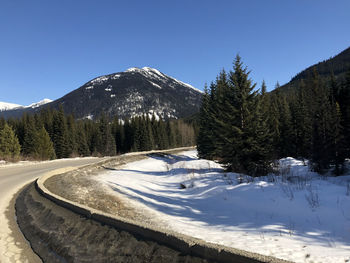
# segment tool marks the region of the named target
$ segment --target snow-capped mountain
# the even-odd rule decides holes
[[[111,116],[117,116],[121,118],[129,118],[146,114],[150,115],[154,114],[159,118],[182,118],[197,113],[199,110],[202,96],[202,92],[188,84],[167,75],[153,68],[148,67],[138,68],[133,67],[125,71],[101,76],[93,79],[82,86],[59,99],[49,103],[49,107],[58,109],[61,105],[66,113],[73,113],[76,118],[82,118],[95,119],[103,112]],[[36,112],[48,105],[33,107],[30,110],[26,109],[18,109],[2,113],[5,117],[14,116],[20,116],[24,111],[31,112]]]
[[[33,108],[33,109],[51,102],[53,101],[49,99],[44,99],[40,101],[39,102],[33,103],[27,106],[25,106],[17,104],[12,103],[0,102],[0,111],[20,110],[23,109],[29,108]]]
[[[24,107],[21,105],[12,103],[0,102],[0,111],[5,111],[14,109]]]
[[[53,101],[53,100],[45,98],[45,99],[42,100],[38,102],[30,104],[31,105],[24,107],[27,108],[33,108],[33,109],[49,103]]]

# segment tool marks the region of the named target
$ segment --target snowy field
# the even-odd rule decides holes
[[[350,262],[350,176],[322,178],[316,174],[308,171],[308,167],[298,160],[287,158],[280,161],[279,175],[275,174],[262,178],[256,179],[232,173],[225,173],[221,166],[214,162],[197,158],[197,151],[187,151],[175,156],[154,155],[147,159],[127,164],[119,170],[106,172],[98,178],[108,190],[134,207],[141,210],[161,227],[166,228],[210,242],[220,244],[296,262]]]

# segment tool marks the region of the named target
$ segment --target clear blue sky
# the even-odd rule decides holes
[[[146,1],[62,0],[58,1],[36,0],[0,0],[0,101],[11,102],[26,105],[44,98],[56,99],[77,88],[91,79],[100,75],[123,71],[130,67],[150,66],[203,90],[204,83],[210,83],[222,68],[231,69],[233,60],[237,52],[241,55],[245,64],[252,71],[251,78],[260,85],[264,78],[270,91],[278,80],[282,85],[305,67],[335,55],[350,46],[350,0],[240,0],[212,0]]]

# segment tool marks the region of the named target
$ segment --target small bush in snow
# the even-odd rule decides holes
[[[180,183],[180,189],[186,189],[186,185],[185,185],[182,183]]]

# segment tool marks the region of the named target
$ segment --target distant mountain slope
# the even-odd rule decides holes
[[[33,109],[41,106],[52,102],[53,100],[45,98],[45,99],[42,100],[38,102],[30,104],[31,105],[24,107],[27,108],[33,108]]]
[[[321,79],[321,80],[325,81],[330,78],[332,72],[333,72],[337,81],[339,82],[343,80],[347,71],[350,70],[350,47],[349,47],[337,55],[331,58],[318,63],[313,65],[302,71],[292,78],[290,82],[280,87],[280,90],[285,91],[298,87],[301,79],[306,79],[312,76],[312,73],[315,67]]]
[[[0,111],[4,111],[11,110],[16,108],[23,107],[22,105],[11,103],[4,102],[0,102]]]
[[[180,118],[188,116],[198,112],[201,102],[202,92],[189,85],[164,74],[157,70],[148,67],[141,68],[131,68],[123,72],[106,75],[98,77],[86,83],[82,86],[59,99],[45,105],[29,110],[20,109],[12,111],[7,111],[2,113],[5,117],[21,115],[24,111],[31,112],[36,112],[45,107],[49,107],[58,109],[61,104],[66,113],[72,113],[78,118],[96,118],[103,112],[114,117],[116,115],[122,118],[130,117],[145,114],[155,114],[162,118]]]
[[[19,111],[31,108],[33,109],[39,107],[48,103],[52,102],[52,100],[48,99],[44,99],[38,102],[34,103],[33,103],[27,106],[25,106],[17,104],[12,103],[0,102],[0,113],[1,111],[5,111],[18,110]]]

